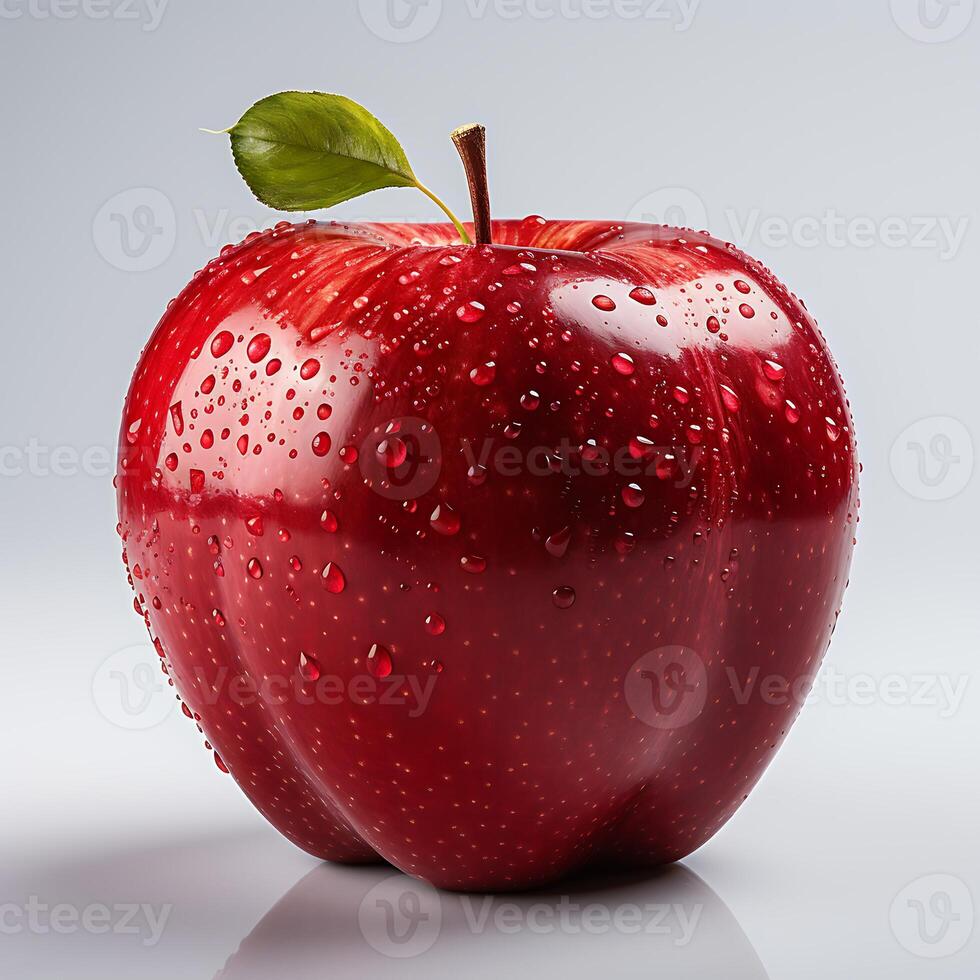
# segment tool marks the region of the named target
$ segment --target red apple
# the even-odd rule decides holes
[[[533,218],[493,222],[493,245],[460,245],[452,225],[281,224],[222,251],[169,306],[140,362],[124,409],[118,489],[121,536],[138,602],[181,700],[246,795],[281,833],[315,856],[349,863],[382,859],[440,886],[464,889],[525,888],[587,865],[648,865],[680,859],[710,838],[738,808],[780,745],[827,647],[844,593],[857,517],[857,457],[845,393],[826,344],[802,304],[758,262],[707,235],[667,227]]]

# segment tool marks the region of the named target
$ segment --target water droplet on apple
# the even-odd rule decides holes
[[[598,294],[592,298],[592,304],[601,311],[610,312],[616,309],[616,304],[610,297],[602,294]]]
[[[496,367],[495,362],[489,361],[472,369],[469,374],[470,379],[476,386],[486,386],[490,385],[494,382],[496,374]]]
[[[571,531],[570,527],[566,526],[551,534],[545,541],[545,547],[549,554],[555,557],[560,558],[564,556],[567,551],[571,538]]]
[[[651,290],[642,286],[637,286],[630,291],[629,298],[642,305],[653,305],[657,302],[655,296]]]
[[[631,508],[639,508],[645,501],[645,494],[642,488],[636,483],[632,483],[622,488],[621,495],[624,503]]]
[[[631,356],[622,352],[618,352],[611,357],[611,364],[618,373],[624,376],[629,376],[633,374],[635,370],[635,364]]]
[[[561,609],[566,609],[570,607],[574,604],[576,597],[575,590],[569,586],[560,586],[553,591],[552,596],[554,605]]]
[[[779,363],[773,360],[765,360],[763,364],[763,370],[765,375],[770,381],[777,382],[781,381],[785,374],[785,368]]]
[[[456,309],[456,315],[461,321],[467,323],[472,323],[476,322],[482,318],[485,312],[485,306],[477,301],[470,301]]]
[[[457,534],[460,529],[461,523],[459,516],[449,505],[442,503],[433,510],[430,517],[430,524],[434,530],[443,535],[450,536]]]
[[[445,632],[446,627],[446,623],[444,619],[440,614],[433,612],[428,615],[425,620],[425,629],[430,635],[437,636]]]
[[[331,438],[326,432],[320,431],[314,438],[312,442],[312,450],[315,455],[319,457],[325,456],[329,451],[331,447]]]
[[[480,556],[473,555],[463,556],[460,560],[460,565],[463,570],[471,574],[480,574],[484,572],[487,566],[487,560]]]
[[[339,594],[343,592],[346,586],[346,579],[340,567],[335,562],[328,562],[325,566],[321,575],[324,588],[332,594]]]
[[[378,678],[384,678],[391,674],[393,665],[391,656],[388,650],[383,646],[379,644],[375,644],[370,648],[367,658],[367,667],[369,672],[374,676]]]
[[[252,363],[259,363],[266,357],[271,348],[271,337],[265,333],[261,333],[254,336],[250,341],[246,350],[248,358]]]
[[[217,358],[222,357],[230,350],[234,343],[234,337],[228,330],[223,330],[216,335],[213,339],[210,347],[212,355]]]
[[[321,670],[318,662],[301,651],[299,655],[299,671],[303,680],[307,682],[314,682],[320,678],[321,674]]]

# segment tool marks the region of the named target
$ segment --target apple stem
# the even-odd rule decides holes
[[[486,144],[486,132],[484,126],[477,124],[469,124],[453,130],[451,137],[462,160],[468,183],[474,222],[474,235],[476,244],[492,244],[491,220],[485,148]]]

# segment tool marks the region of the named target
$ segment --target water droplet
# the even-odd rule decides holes
[[[638,460],[650,456],[656,448],[655,442],[643,436],[638,435],[631,438],[629,444],[629,451],[632,458]]]
[[[720,322],[716,316],[712,315],[707,318],[706,325],[709,332],[715,334],[719,332],[720,328]]]
[[[723,403],[727,410],[734,413],[738,413],[740,406],[740,399],[733,389],[723,384],[719,386]]]
[[[632,483],[622,488],[621,495],[624,503],[631,508],[639,508],[645,501],[645,494],[642,488],[636,483]]]
[[[777,382],[781,381],[785,374],[785,368],[779,363],[773,360],[765,360],[763,364],[763,370],[765,375],[770,381]]]
[[[472,323],[476,322],[482,318],[485,312],[485,306],[477,301],[471,301],[457,308],[456,315],[461,321],[467,323]]]
[[[404,440],[397,436],[393,435],[381,440],[376,449],[376,453],[383,465],[389,469],[396,469],[404,463],[408,455],[408,449]]]
[[[633,374],[635,370],[635,363],[630,355],[620,352],[613,355],[610,362],[614,369],[620,374],[624,376],[629,376]]]
[[[751,291],[751,287],[743,280],[734,280],[734,286],[737,291],[743,294],[747,294]]]
[[[229,770],[218,753],[214,750],[213,755],[214,761],[219,770],[227,774],[229,773]]]
[[[264,525],[263,518],[259,515],[258,515],[246,520],[245,524],[248,531],[255,536],[262,536],[264,533]]]
[[[249,343],[247,347],[247,356],[252,363],[259,363],[266,357],[271,348],[271,337],[265,333],[261,333],[254,336]]]
[[[566,526],[551,534],[545,541],[545,547],[549,554],[555,557],[560,558],[564,556],[567,551],[571,538],[571,531],[570,527]]]
[[[468,469],[467,476],[471,485],[476,486],[480,486],[486,481],[488,473],[487,468],[480,464],[475,464]]]
[[[170,406],[170,414],[175,433],[178,436],[182,435],[184,428],[184,421],[182,413],[182,406],[180,401],[179,401]]]
[[[755,315],[753,307],[746,303],[744,303],[739,305],[739,311],[742,316],[747,319],[752,319]]]
[[[655,472],[658,479],[665,481],[674,478],[678,472],[677,468],[676,459],[673,454],[665,453],[657,462],[655,468]]]
[[[457,534],[460,529],[461,523],[459,516],[449,505],[443,503],[437,506],[432,512],[430,518],[430,524],[434,530],[443,535],[450,536]]]
[[[263,567],[259,559],[253,557],[247,564],[247,572],[252,579],[261,579],[263,575]]]
[[[645,287],[641,286],[637,286],[630,291],[629,297],[635,301],[643,305],[654,305],[656,302],[655,296],[652,291]]]
[[[574,604],[576,597],[575,590],[569,586],[560,586],[554,590],[552,596],[554,605],[561,609],[566,609],[570,607]]]
[[[218,627],[224,627],[226,623],[225,617],[220,609],[216,608],[212,610],[212,618]]]
[[[482,557],[474,555],[465,556],[460,559],[460,565],[463,570],[471,574],[480,574],[484,572],[487,566],[487,560]]]
[[[836,421],[828,416],[825,419],[827,430],[827,435],[831,442],[836,442],[840,436],[840,429]]]
[[[690,402],[690,395],[687,389],[682,386],[675,386],[672,392],[673,399],[684,406]]]
[[[221,357],[229,351],[234,343],[234,337],[228,330],[223,330],[216,335],[213,339],[210,347],[212,355],[217,358]]]
[[[615,547],[618,553],[622,555],[626,555],[632,552],[635,547],[635,535],[631,532],[623,532],[617,536],[615,543]]]
[[[520,403],[523,408],[528,411],[534,411],[540,406],[540,395],[537,391],[531,390],[524,394],[520,399]]]
[[[320,678],[321,674],[321,670],[320,666],[316,660],[302,652],[299,655],[299,668],[300,674],[303,680],[309,682],[314,682]]]
[[[321,366],[319,361],[314,358],[310,358],[303,363],[300,369],[300,375],[303,380],[309,380],[316,376],[319,371]]]
[[[176,453],[169,453],[165,459],[165,467],[172,472],[177,469],[179,462]]]
[[[328,562],[325,566],[321,574],[321,578],[325,589],[332,594],[339,594],[343,592],[346,586],[346,579],[342,571],[338,565],[333,562]]]
[[[388,650],[383,646],[379,644],[375,644],[370,648],[367,658],[367,667],[369,672],[374,676],[378,678],[384,678],[391,674],[393,665],[391,656]]]
[[[191,469],[190,474],[190,488],[193,493],[199,493],[203,491],[205,484],[205,473],[199,469]]]
[[[328,433],[320,431],[314,438],[312,442],[312,449],[314,454],[319,457],[323,457],[329,452],[332,443]]]
[[[443,634],[446,628],[446,624],[444,619],[440,614],[432,612],[425,618],[425,629],[430,635],[437,636]]]
[[[476,386],[486,386],[490,385],[494,382],[496,374],[496,367],[495,362],[489,361],[472,369],[469,374],[470,379]]]
[[[357,461],[359,454],[357,448],[352,445],[348,445],[341,448],[339,455],[343,462],[353,465]]]
[[[784,413],[786,420],[792,424],[797,423],[801,416],[801,414],[797,406],[791,401],[787,399],[784,405]]]
[[[592,298],[592,304],[601,311],[610,312],[616,309],[616,304],[610,297],[602,294],[598,294]]]

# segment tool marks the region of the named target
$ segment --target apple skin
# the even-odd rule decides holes
[[[165,671],[218,757],[265,818],[313,856],[344,862],[387,861],[440,887],[484,890],[529,888],[586,866],[648,866],[678,860],[708,840],[740,806],[781,743],[829,644],[845,588],[857,519],[857,456],[848,404],[832,357],[806,308],[757,261],[705,234],[670,227],[532,218],[493,222],[493,246],[460,246],[450,225],[281,224],[226,248],[171,302],[141,358],[125,405],[116,486],[126,567]],[[483,453],[483,482],[467,473]]]

